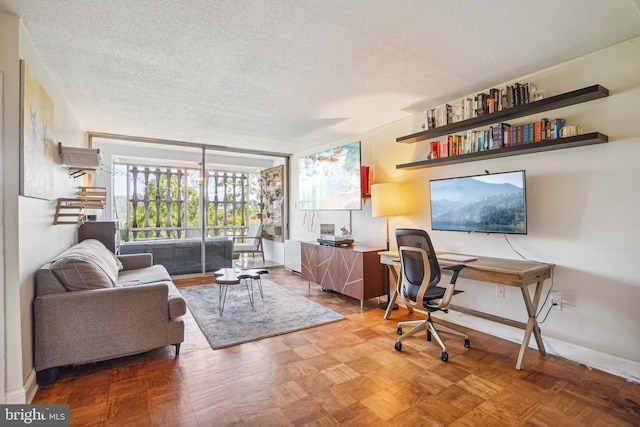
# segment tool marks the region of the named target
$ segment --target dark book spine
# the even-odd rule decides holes
[[[476,95],[476,104],[477,102],[476,110],[476,116],[480,116],[485,114],[485,110],[486,96],[488,96],[484,93],[480,93]]]
[[[540,141],[545,141],[547,138],[547,133],[548,119],[544,118],[540,120]]]
[[[521,85],[520,83],[516,83],[514,86],[515,104],[515,106],[517,106],[521,105]]]

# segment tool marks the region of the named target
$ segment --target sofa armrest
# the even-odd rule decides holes
[[[123,270],[131,270],[149,267],[153,265],[153,255],[150,253],[140,253],[138,254],[117,255],[118,259],[120,260],[123,265]]]
[[[70,364],[81,364],[144,351],[170,344],[169,339],[168,288],[167,283],[135,287],[118,287],[39,296],[34,301],[35,341],[35,367],[37,371]]]

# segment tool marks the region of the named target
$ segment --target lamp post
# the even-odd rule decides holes
[[[389,216],[393,216],[402,214],[402,210],[403,203],[399,183],[380,183],[371,185],[372,217],[379,217],[384,216],[386,220],[386,250],[390,250],[389,223]],[[388,270],[385,278],[387,290],[387,301],[378,307],[386,310],[388,304],[390,300],[390,288]],[[395,304],[393,309],[398,309]]]

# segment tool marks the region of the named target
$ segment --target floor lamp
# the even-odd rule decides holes
[[[400,191],[400,183],[380,183],[371,185],[372,217],[386,217],[386,249],[390,250],[389,223],[389,216],[394,216],[402,213],[403,200]],[[390,293],[389,272],[387,271],[386,276],[387,300],[384,304],[380,304],[380,308],[386,309],[390,299]]]

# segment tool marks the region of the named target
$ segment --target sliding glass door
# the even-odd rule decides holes
[[[94,185],[110,188],[108,208],[103,218],[119,222],[122,254],[146,252],[152,254],[155,262],[166,266],[171,274],[202,273],[233,265],[233,238],[246,235],[249,226],[254,223],[263,224],[267,238],[273,242],[282,242],[283,226],[282,204],[283,196],[282,165],[277,168],[278,174],[271,172],[261,176],[262,171],[274,169],[274,165],[286,164],[286,157],[257,153],[220,151],[200,145],[162,141],[90,136],[92,147],[100,149],[104,163],[110,166],[108,175],[95,174]]]

